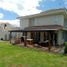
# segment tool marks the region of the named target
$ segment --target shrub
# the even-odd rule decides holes
[[[67,54],[67,42],[64,43],[65,46],[64,53]]]

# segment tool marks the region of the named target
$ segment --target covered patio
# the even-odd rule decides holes
[[[22,33],[22,36],[21,37],[24,37],[24,46],[27,46],[28,43],[29,45],[34,45],[34,44],[37,44],[44,47],[48,47],[49,50],[50,51],[50,49],[52,46],[58,46],[58,31],[62,30],[63,27],[59,25],[42,25],[42,26],[31,26],[31,27],[27,27],[24,30],[12,30],[10,31],[10,42],[12,38],[12,33],[13,33],[15,32],[18,33],[19,32],[19,33]],[[25,37],[24,37],[25,36]]]

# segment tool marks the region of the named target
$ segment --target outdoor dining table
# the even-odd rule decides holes
[[[33,43],[33,39],[26,39],[26,43],[30,45],[34,44]]]

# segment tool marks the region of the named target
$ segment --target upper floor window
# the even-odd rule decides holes
[[[35,21],[35,19],[34,18],[30,18],[29,21],[29,26],[33,26]]]

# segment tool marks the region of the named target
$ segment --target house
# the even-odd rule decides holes
[[[9,30],[15,30],[20,29],[14,26],[9,23],[5,22],[0,22],[0,40],[9,40],[10,39],[10,35]],[[12,35],[15,36],[15,34]]]
[[[29,38],[30,40],[30,38],[34,40],[34,41],[39,43],[40,42],[49,42],[50,40],[50,44],[53,46],[55,46],[59,45],[59,46],[63,44],[63,43],[67,41],[67,9],[65,8],[62,8],[58,9],[54,9],[45,11],[38,14],[23,16],[17,18],[20,19],[20,29],[22,30],[14,30],[10,31],[11,33],[14,32],[21,32],[22,34],[22,36],[26,36],[28,40]]]

